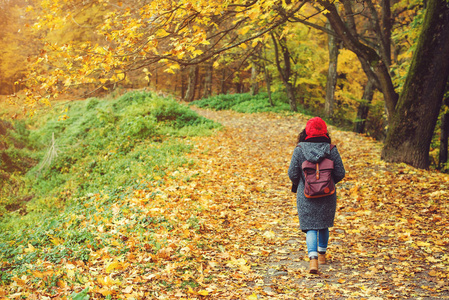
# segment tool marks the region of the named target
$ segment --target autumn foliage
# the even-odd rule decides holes
[[[289,299],[330,298],[358,299],[449,298],[448,280],[449,266],[447,227],[449,214],[449,175],[380,160],[382,146],[396,150],[383,156],[390,162],[406,162],[424,169],[437,164],[439,133],[434,124],[447,124],[447,108],[441,106],[447,80],[446,69],[432,59],[445,55],[449,39],[442,38],[449,20],[446,0],[417,1],[281,0],[248,1],[132,0],[0,0],[0,93],[9,97],[0,99],[0,299]],[[330,265],[321,267],[318,276],[308,274],[305,238],[298,225],[295,199],[286,173],[297,136],[310,114],[323,116],[326,107],[333,142],[337,145],[347,171],[346,179],[338,185],[338,208],[328,254]],[[411,61],[427,74],[415,85],[409,68]],[[360,135],[346,131],[351,128],[367,133]],[[447,162],[441,160],[440,167],[447,170]],[[420,57],[427,57],[432,63],[423,63]],[[422,93],[438,86],[438,92]],[[338,57],[330,57],[331,47]],[[336,61],[333,74],[329,66]],[[424,135],[415,129],[426,128]]]

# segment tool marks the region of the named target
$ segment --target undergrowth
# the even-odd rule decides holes
[[[272,93],[272,100],[273,104],[271,106],[267,93],[263,92],[256,95],[252,95],[248,93],[240,94],[222,94],[194,101],[190,104],[203,108],[210,108],[216,110],[233,110],[239,112],[245,113],[268,112],[283,112],[291,110],[288,104],[288,101],[282,93]]]

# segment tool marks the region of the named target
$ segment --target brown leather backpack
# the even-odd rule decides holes
[[[328,158],[324,158],[317,163],[313,163],[309,161],[304,161],[302,165],[302,169],[304,173],[305,177],[305,185],[304,194],[306,198],[318,198],[334,194],[335,192],[335,185],[332,174],[334,167],[334,162]],[[336,146],[331,144],[330,148],[331,150]]]

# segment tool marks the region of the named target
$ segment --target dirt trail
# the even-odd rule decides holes
[[[448,242],[446,224],[449,209],[447,204],[448,176],[414,169],[404,165],[389,165],[379,161],[381,145],[368,138],[330,128],[330,133],[342,156],[347,172],[346,178],[338,187],[339,198],[335,227],[331,229],[328,257],[331,264],[321,267],[319,275],[309,275],[305,241],[305,236],[299,229],[297,216],[295,195],[291,193],[287,171],[297,134],[307,120],[297,116],[281,116],[273,114],[242,114],[226,111],[219,112],[193,108],[202,115],[223,124],[227,129],[210,139],[207,146],[197,149],[203,164],[213,168],[213,180],[217,180],[217,193],[221,193],[223,199],[230,197],[221,216],[224,226],[229,226],[230,242],[236,243],[242,256],[259,276],[245,282],[246,288],[254,292],[248,299],[301,299],[305,298],[326,299],[449,299],[447,279],[449,269]],[[247,224],[247,228],[235,228],[243,222]],[[238,220],[242,214],[242,209],[247,220]],[[236,216],[228,214],[232,210],[236,211]],[[220,186],[222,180],[228,186]],[[425,176],[432,177],[430,182]]]

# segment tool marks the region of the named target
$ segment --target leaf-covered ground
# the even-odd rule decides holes
[[[282,116],[274,114],[241,114],[227,111],[219,112],[197,109],[200,113],[225,125],[226,129],[211,137],[194,138],[194,149],[190,155],[197,163],[194,167],[185,166],[170,174],[160,183],[148,183],[146,190],[135,190],[132,196],[113,206],[106,220],[99,204],[98,226],[91,229],[99,234],[108,233],[111,246],[93,251],[88,261],[62,261],[58,264],[42,261],[34,273],[14,279],[12,284],[0,290],[0,295],[11,298],[48,299],[85,299],[87,294],[93,299],[376,299],[448,299],[449,247],[448,223],[449,211],[449,176],[430,171],[415,169],[405,165],[389,164],[379,161],[381,145],[368,138],[331,128],[331,135],[341,154],[347,171],[346,177],[339,187],[338,208],[335,227],[331,229],[331,237],[328,254],[329,265],[321,267],[318,275],[309,275],[304,233],[299,230],[295,197],[291,192],[287,171],[297,134],[307,121],[297,116]],[[133,230],[137,224],[146,230]],[[81,222],[83,216],[73,216]]]

